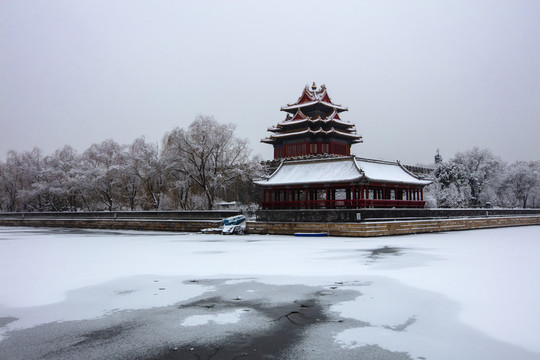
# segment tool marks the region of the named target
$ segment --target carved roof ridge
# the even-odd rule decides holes
[[[345,111],[349,110],[346,107],[339,104],[334,104],[331,99],[327,91],[326,85],[321,85],[318,89],[314,82],[311,89],[306,85],[297,101],[293,103],[288,104],[280,109],[284,111],[302,107],[310,106],[319,103],[338,110]]]

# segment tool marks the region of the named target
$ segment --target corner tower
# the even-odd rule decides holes
[[[339,114],[349,110],[345,107],[332,103],[324,84],[318,88],[314,82],[310,89],[307,84],[297,102],[281,108],[281,110],[287,113],[285,120],[267,130],[273,134],[260,141],[274,146],[274,160],[324,154],[346,156],[350,155],[351,144],[362,143],[362,137],[356,133],[355,125],[347,121],[341,120]]]

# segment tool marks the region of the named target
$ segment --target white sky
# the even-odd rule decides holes
[[[42,1],[4,0],[0,4],[0,159],[4,159],[8,150],[25,151],[37,146],[48,154],[68,143],[80,151],[109,137],[120,143],[130,143],[142,134],[151,142],[159,142],[164,134],[177,126],[187,127],[198,113],[213,115],[220,121],[238,124],[237,136],[249,138],[254,152],[271,159],[272,147],[259,141],[268,135],[266,128],[285,118],[279,107],[295,101],[307,83],[327,84],[332,101],[350,108],[341,118],[355,123],[365,142],[352,148],[357,155],[414,163],[431,163],[438,147],[445,159],[474,146],[487,147],[507,161],[540,159],[540,0],[418,1],[137,1],[133,0],[101,1]]]

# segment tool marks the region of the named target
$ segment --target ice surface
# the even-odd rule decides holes
[[[521,227],[377,238],[304,238],[284,236],[226,236],[216,235],[11,228],[0,228],[0,321],[0,336],[11,331],[59,321],[100,318],[121,310],[156,308],[188,300],[213,291],[215,286],[197,279],[224,279],[229,286],[245,286],[238,297],[249,299],[259,293],[252,281],[279,286],[323,286],[330,292],[336,287],[357,291],[355,299],[333,304],[329,310],[343,317],[350,328],[334,332],[333,341],[340,346],[353,349],[375,344],[386,349],[406,352],[416,357],[478,359],[483,349],[490,359],[527,358],[540,357],[540,286],[540,226]],[[204,321],[241,323],[245,315],[227,310],[207,318],[197,317],[182,319],[186,326]],[[386,246],[397,251],[376,251]]]
[[[239,309],[231,312],[222,313],[214,315],[194,315],[187,318],[182,322],[181,326],[195,326],[204,325],[211,322],[222,325],[236,323],[240,320],[240,316],[246,311]]]

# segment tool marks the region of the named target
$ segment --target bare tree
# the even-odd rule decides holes
[[[165,184],[164,179],[163,164],[159,156],[157,145],[147,143],[143,137],[137,139],[130,145],[127,157],[128,161],[127,166],[128,173],[136,176],[144,188],[147,195],[151,200],[152,206],[156,210],[160,208],[161,200]]]
[[[125,156],[125,165],[119,173],[119,183],[123,200],[131,211],[135,211],[138,205],[141,189],[141,180],[137,173],[138,163],[138,159],[131,154],[130,148],[129,147]]]
[[[184,140],[186,137],[185,130],[180,128],[175,128],[164,136],[162,158],[166,178],[169,185],[168,188],[169,195],[173,200],[177,207],[184,209],[190,208],[189,201],[190,195],[190,190],[193,182],[190,177],[190,166],[187,159],[187,153],[184,149]]]
[[[77,171],[80,165],[80,157],[71,146],[67,145],[61,149],[56,150],[54,154],[44,157],[43,161],[43,165],[39,181],[33,184],[39,194],[43,198],[44,206],[44,210],[62,211],[67,210],[73,211],[77,209],[77,197],[79,191],[77,179]]]
[[[480,149],[475,146],[472,150],[457,153],[450,163],[458,164],[463,167],[467,174],[469,187],[471,194],[470,205],[477,206],[484,202],[491,200],[488,195],[490,189],[497,187],[500,181],[504,169],[504,165],[498,157],[494,155],[489,149]]]
[[[39,183],[42,173],[42,155],[40,149],[34,147],[33,151],[18,153],[14,151],[9,151],[6,162],[0,166],[0,199],[5,205],[0,206],[4,208],[8,211],[29,211],[42,210],[43,206],[39,191],[35,184]]]
[[[179,129],[175,129],[164,137],[165,152],[168,159],[168,169],[174,169],[178,178],[187,179],[201,190],[206,200],[206,208],[212,209],[218,192],[230,185],[234,181],[242,178],[246,178],[253,168],[253,162],[249,159],[250,151],[246,140],[234,137],[235,126],[231,124],[221,124],[211,116],[198,115],[186,131]],[[171,163],[171,158],[176,153],[179,160]]]
[[[518,161],[509,166],[508,171],[501,187],[501,192],[511,196],[508,198],[510,205],[526,207],[531,194],[534,194],[535,190],[537,191],[540,184],[540,162],[530,162]]]
[[[0,200],[2,204],[2,208],[6,211],[11,212],[20,210],[18,200],[19,191],[22,190],[22,183],[21,179],[22,175],[22,170],[19,164],[18,155],[15,151],[9,151],[6,162],[0,165]]]
[[[108,139],[99,144],[93,144],[84,152],[83,157],[82,175],[83,199],[86,203],[88,208],[90,207],[88,200],[84,193],[88,194],[91,199],[106,206],[107,210],[112,211],[116,201],[119,197],[120,187],[120,177],[121,169],[125,164],[122,147],[111,139]]]
[[[217,200],[237,201],[248,204],[254,202],[260,194],[251,181],[261,173],[260,159],[250,157],[250,150],[247,141],[234,136],[235,125],[221,124],[212,117],[200,115],[196,118],[187,130],[178,128],[165,135],[161,154],[157,145],[145,142],[144,138],[136,139],[130,146],[120,145],[111,139],[92,145],[80,155],[69,145],[44,158],[38,148],[30,152],[18,153],[14,151],[9,152],[6,162],[0,162],[0,211],[38,211],[49,210],[58,211],[84,209],[89,211],[105,209],[111,211],[115,209],[159,209],[163,207],[189,209],[212,209]]]

